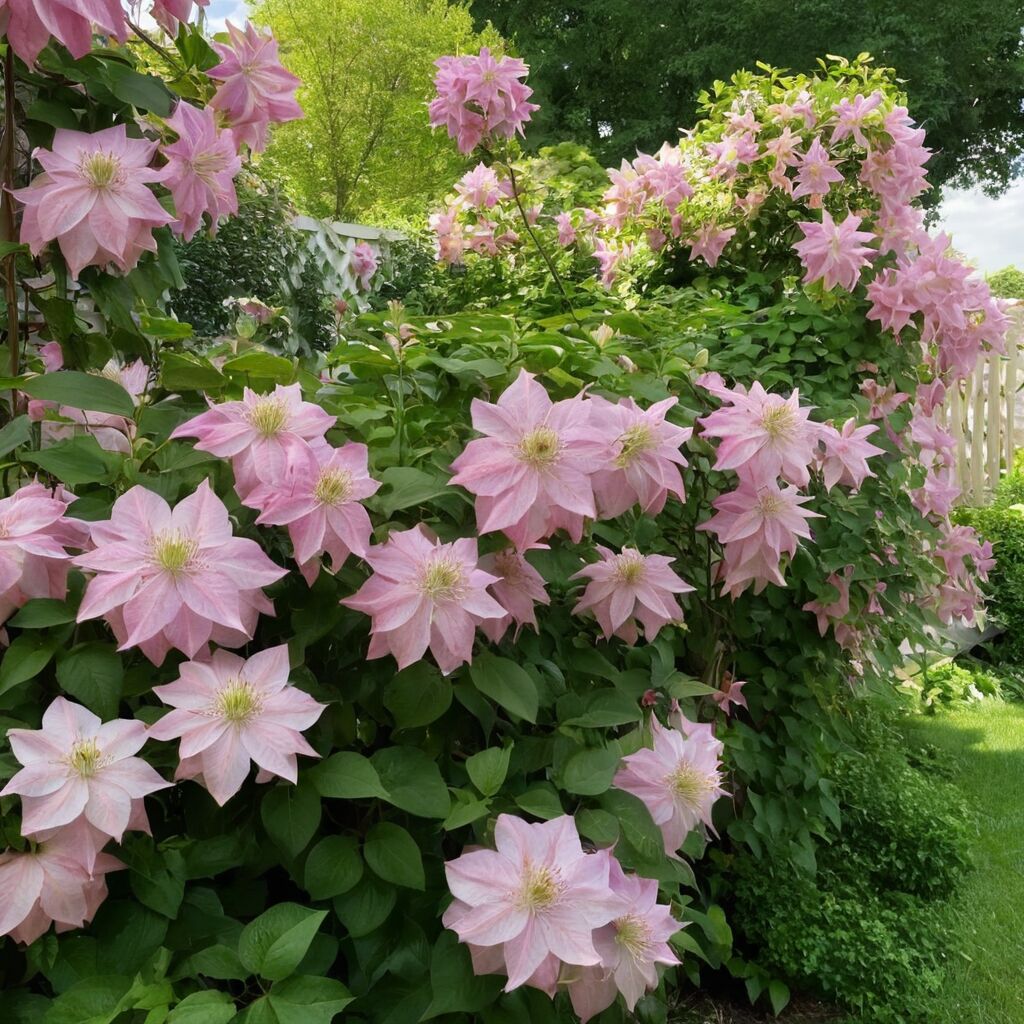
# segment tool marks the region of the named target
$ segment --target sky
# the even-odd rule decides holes
[[[210,32],[223,31],[225,19],[240,27],[244,24],[247,14],[247,6],[245,0],[211,0],[205,11]]]
[[[980,189],[948,190],[940,209],[940,222],[943,229],[952,235],[953,245],[983,272],[992,272],[1012,264],[1024,269],[1024,179],[1014,183],[1005,194],[996,199],[985,197]]]

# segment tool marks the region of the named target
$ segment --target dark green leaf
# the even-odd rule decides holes
[[[314,900],[329,899],[347,892],[359,882],[363,874],[363,864],[355,839],[348,836],[327,836],[314,846],[306,861],[304,871],[304,885],[309,894]]]
[[[8,621],[8,625],[23,629],[45,628],[74,621],[76,617],[76,610],[63,601],[47,598],[37,598],[29,601]]]
[[[251,972],[271,981],[283,980],[293,972],[303,958],[326,915],[326,911],[315,911],[286,901],[273,906],[243,928],[239,941],[238,953],[241,963]]]
[[[398,885],[421,890],[425,888],[425,879],[420,851],[412,837],[403,827],[390,822],[380,822],[372,827],[367,834],[364,844],[363,853],[368,865],[383,880]]]
[[[167,1024],[226,1024],[235,1016],[236,1010],[235,1003],[227,993],[211,990],[194,992],[177,1004],[167,1017]]]
[[[477,656],[470,667],[471,679],[478,690],[515,715],[532,723],[536,723],[539,700],[536,685],[530,675],[512,660],[495,656],[487,651]]]
[[[29,441],[32,436],[32,422],[27,415],[19,415],[0,429],[0,457],[4,456],[20,445]]]
[[[296,856],[307,845],[319,826],[321,818],[320,797],[312,784],[305,782],[295,787],[286,783],[275,786],[264,796],[261,806],[261,816],[268,833],[274,842],[291,857]]]
[[[368,935],[379,927],[389,916],[397,900],[396,887],[385,884],[368,875],[362,882],[347,893],[335,898],[333,905],[336,914],[352,938],[359,938]]]
[[[111,645],[93,642],[78,645],[58,658],[56,672],[58,682],[64,691],[104,719],[116,718],[121,697],[124,673],[121,657]]]
[[[308,771],[308,777],[321,796],[340,799],[377,798],[386,798],[387,794],[376,769],[369,759],[353,751],[340,751]]]
[[[410,813],[424,817],[445,819],[450,811],[450,797],[437,765],[425,752],[413,747],[388,747],[376,752],[371,760],[386,791],[384,798],[396,806]]]
[[[384,690],[384,704],[393,715],[398,728],[414,728],[430,724],[446,712],[452,701],[452,684],[427,662],[421,661],[399,672]]]
[[[466,768],[473,783],[483,796],[493,796],[498,792],[507,774],[512,748],[508,746],[503,748],[491,748],[478,752],[467,759]]]
[[[22,385],[22,390],[34,398],[48,400],[83,410],[106,413],[132,418],[136,410],[131,397],[121,384],[107,377],[71,370],[61,370],[31,378]]]
[[[0,695],[33,678],[43,670],[52,658],[57,646],[54,638],[35,634],[26,634],[16,638],[7,649],[0,664]]]
[[[562,781],[564,788],[570,792],[585,795],[598,795],[605,792],[610,787],[613,776],[620,760],[620,755],[618,749],[604,748],[582,750],[569,758],[562,771]]]

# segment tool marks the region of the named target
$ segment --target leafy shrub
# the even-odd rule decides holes
[[[949,661],[942,664],[924,667],[900,686],[909,693],[920,706],[931,711],[946,707],[961,705],[981,700],[987,697],[999,697],[1002,693],[1001,681],[998,676],[979,667],[968,667],[953,661]]]

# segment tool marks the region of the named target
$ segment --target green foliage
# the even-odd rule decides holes
[[[938,665],[924,666],[913,676],[901,685],[901,689],[911,694],[916,704],[929,711],[933,711],[979,701],[989,697],[999,697],[1002,693],[1001,681],[998,676],[979,667],[949,661]]]
[[[993,294],[1002,298],[1024,300],[1024,271],[1012,265],[986,276],[986,280]]]

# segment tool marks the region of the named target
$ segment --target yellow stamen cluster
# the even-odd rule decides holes
[[[67,760],[68,765],[71,771],[83,778],[91,778],[106,762],[105,757],[94,739],[79,739],[73,746]]]
[[[152,560],[159,568],[174,575],[178,575],[188,571],[198,551],[198,542],[178,531],[167,531],[154,537],[152,545]]]
[[[562,886],[551,870],[546,867],[527,864],[523,873],[518,902],[521,909],[532,912],[542,911],[551,907],[560,896]]]
[[[80,169],[83,176],[93,188],[98,190],[110,188],[123,180],[123,174],[121,162],[118,158],[110,154],[102,152],[96,152],[84,155],[80,163]]]
[[[617,919],[613,923],[615,930],[615,941],[626,950],[632,959],[637,961],[646,960],[651,943],[650,929],[645,920],[638,915],[630,914]]]
[[[541,426],[526,434],[519,443],[517,452],[519,459],[536,469],[543,469],[551,466],[559,456],[560,444],[557,433],[549,427]]]
[[[646,569],[645,561],[642,556],[630,554],[620,554],[616,559],[615,577],[618,582],[628,585],[636,585],[642,580]]]
[[[231,679],[217,694],[214,711],[216,715],[235,725],[244,725],[262,710],[262,699],[252,685],[243,679]]]
[[[263,436],[267,438],[273,437],[280,433],[287,424],[289,416],[287,406],[281,399],[268,396],[258,399],[254,405],[249,408],[248,417],[250,424]]]
[[[628,429],[621,437],[622,447],[615,460],[615,464],[622,469],[628,466],[638,456],[657,447],[657,441],[650,426],[643,423],[638,423]]]
[[[337,506],[347,501],[351,495],[352,487],[352,476],[348,471],[340,469],[327,469],[322,471],[314,489],[314,497],[320,504],[330,506]]]
[[[456,598],[463,590],[465,581],[463,568],[461,564],[445,556],[440,556],[427,563],[421,571],[419,589],[434,601]]]
[[[667,779],[668,784],[677,798],[687,805],[697,808],[702,802],[714,789],[714,781],[705,773],[686,760],[681,760],[669,775]]]
[[[787,439],[793,435],[797,426],[797,417],[793,409],[787,404],[780,404],[767,407],[762,414],[761,425],[771,440]]]

